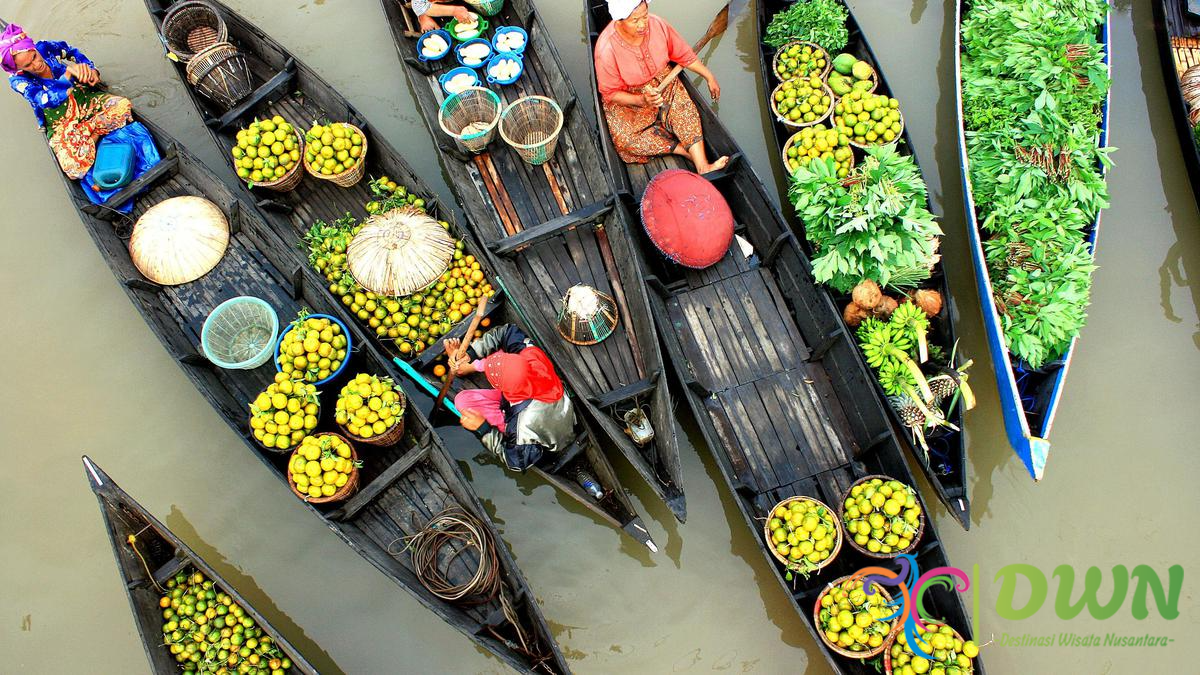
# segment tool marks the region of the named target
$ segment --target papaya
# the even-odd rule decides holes
[[[843,53],[834,58],[833,63],[833,69],[839,73],[846,75],[850,75],[854,67],[859,61],[852,55],[847,53]]]

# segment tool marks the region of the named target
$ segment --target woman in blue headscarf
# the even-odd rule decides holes
[[[10,86],[30,103],[39,122],[49,137],[49,143],[63,171],[74,180],[85,176],[95,160],[97,142],[99,138],[130,123],[132,119],[132,103],[127,99],[92,88],[100,82],[100,75],[91,60],[64,41],[33,41],[20,26],[10,23],[0,35],[0,65],[9,75]]]

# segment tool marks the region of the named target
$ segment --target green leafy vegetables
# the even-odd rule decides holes
[[[805,234],[814,251],[813,270],[815,280],[847,293],[865,278],[896,289],[910,287],[928,278],[939,257],[937,253],[941,231],[927,207],[926,186],[912,157],[900,155],[894,145],[868,147],[866,159],[845,178],[838,178],[834,162],[815,160],[798,169],[791,178],[789,197],[805,227]]]
[[[840,0],[797,0],[789,8],[774,15],[768,26],[763,42],[771,47],[778,48],[792,40],[803,40],[817,44],[832,54],[842,49],[848,43],[848,30],[846,26],[848,12]]]
[[[1109,149],[1097,147],[1102,109],[1110,84],[1103,45],[1097,42],[1098,28],[1105,22],[1108,9],[1104,0],[974,0],[962,24],[962,95],[970,178],[980,226],[988,235],[984,248],[994,296],[1010,353],[1034,369],[1060,357],[1085,323],[1093,266],[1088,235],[1101,209],[1109,205],[1102,167],[1109,165]]]

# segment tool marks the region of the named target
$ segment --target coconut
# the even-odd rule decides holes
[[[941,295],[938,291],[925,289],[919,289],[908,295],[908,300],[919,307],[928,317],[933,318],[939,315],[943,306],[943,299]]]
[[[859,283],[852,291],[852,298],[854,303],[867,310],[874,309],[879,303],[883,296],[882,292],[878,284],[874,280],[866,279]]]
[[[889,318],[894,311],[899,305],[897,300],[889,296],[881,295],[881,299],[877,305],[870,310],[878,318],[885,319]]]
[[[864,320],[870,316],[870,311],[853,302],[849,302],[845,307],[843,313],[843,320],[850,328],[857,328]]]

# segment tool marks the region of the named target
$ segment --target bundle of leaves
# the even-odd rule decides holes
[[[766,45],[777,48],[792,40],[803,40],[817,44],[832,54],[844,48],[848,41],[848,30],[846,26],[848,11],[841,0],[796,0],[790,7],[775,14],[768,25],[763,41]]]
[[[845,178],[838,178],[835,162],[814,160],[794,173],[789,186],[789,198],[803,222],[806,236],[814,251],[813,272],[817,282],[826,283],[841,292],[848,292],[864,278],[897,289],[909,288],[928,278],[939,257],[937,253],[941,231],[927,207],[927,190],[913,157],[899,154],[894,145],[869,147],[866,159]]]
[[[1103,106],[1110,84],[1097,34],[1109,10],[1104,0],[974,0],[962,24],[963,57],[962,78],[963,109],[971,183],[979,222],[990,237],[984,247],[995,299],[1010,352],[1034,369],[1061,356],[1085,322],[1093,266],[1090,246],[1086,241],[1100,210],[1109,204],[1103,173],[1110,149],[1097,147]]]
[[[1198,148],[1200,145],[1200,124],[1198,124],[1192,128],[1193,135],[1193,139]]]

